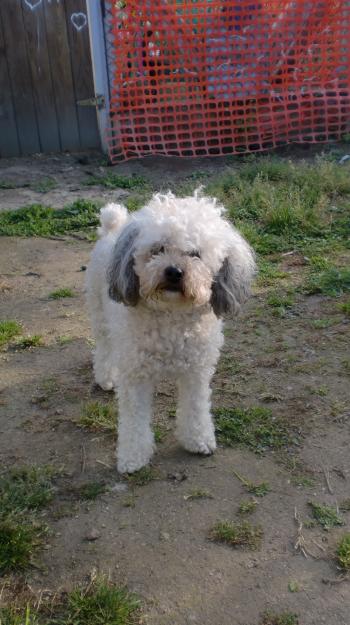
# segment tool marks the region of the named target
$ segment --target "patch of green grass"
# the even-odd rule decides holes
[[[13,571],[23,570],[30,566],[33,552],[40,543],[40,538],[41,528],[37,527],[32,524],[23,523],[7,518],[4,520],[0,520],[0,575]]]
[[[105,493],[107,489],[105,482],[91,482],[81,485],[78,490],[79,494],[82,499],[90,501],[94,501],[100,495]]]
[[[0,189],[12,189],[16,188],[16,184],[7,180],[0,180]]]
[[[350,291],[350,269],[344,268],[332,267],[324,271],[310,274],[306,282],[302,287],[303,292],[308,295],[317,294],[321,294],[333,297],[337,297]]]
[[[22,328],[20,324],[14,320],[0,320],[0,347],[10,342],[14,337],[18,336],[22,332]]]
[[[347,204],[350,191],[350,179],[348,166],[341,167],[335,162],[320,157],[315,163],[300,162],[296,163],[274,157],[262,157],[246,163],[241,168],[226,172],[209,183],[206,190],[210,194],[218,198],[227,208],[230,216],[237,226],[249,240],[257,252],[264,255],[274,252],[281,252],[304,246],[310,247],[309,242],[316,241],[334,240],[346,246],[348,237],[349,221]]]
[[[288,588],[289,592],[294,593],[299,592],[300,590],[300,586],[297,581],[291,580],[288,584]]]
[[[270,611],[266,611],[262,617],[261,625],[299,625],[299,620],[297,615],[293,613],[289,612],[284,612],[278,613]]]
[[[28,604],[25,609],[19,609],[13,606],[9,607],[0,608],[0,625],[40,625],[38,619],[38,615],[34,612]]]
[[[133,625],[135,622],[136,615],[140,608],[140,602],[134,594],[129,593],[126,589],[117,587],[103,578],[97,580],[92,584],[88,585],[87,589],[77,589],[68,594],[66,607],[63,611],[62,618],[58,621],[60,625]]]
[[[259,497],[262,497],[266,495],[270,492],[270,485],[266,482],[256,483],[252,482],[241,475],[237,472],[233,470],[233,473],[242,484],[249,493]]]
[[[67,335],[61,335],[57,337],[57,343],[62,346],[63,346],[72,342],[73,340],[73,338]]]
[[[294,301],[292,295],[282,294],[276,292],[269,295],[267,299],[267,304],[273,308],[273,315],[277,317],[284,318],[286,315],[288,310],[292,308]]]
[[[196,489],[191,490],[188,494],[184,495],[184,499],[186,500],[207,499],[212,499],[214,495],[212,495],[209,490],[196,488]]]
[[[275,264],[268,261],[262,258],[259,262],[259,270],[258,275],[256,279],[256,283],[261,286],[272,286],[277,282],[288,277],[288,273],[281,271]]]
[[[293,475],[291,478],[291,483],[295,486],[303,488],[311,488],[315,486],[315,479],[312,478],[304,475]]]
[[[233,547],[244,547],[248,549],[254,550],[260,547],[263,534],[263,529],[259,526],[255,526],[246,521],[238,523],[226,521],[218,521],[211,529],[208,535],[209,539],[213,541],[227,544]]]
[[[11,470],[0,477],[0,518],[10,515],[18,516],[21,513],[28,511],[38,510],[46,506],[52,500],[54,491],[52,481],[55,474],[54,470],[50,467],[42,467],[31,466]]]
[[[153,431],[154,435],[154,439],[156,443],[161,443],[165,439],[167,432],[167,427],[161,424],[159,424],[154,426]]]
[[[56,188],[57,184],[55,180],[51,178],[47,177],[49,178],[43,178],[31,184],[31,188],[35,191],[41,193],[46,193]]]
[[[82,231],[94,227],[98,224],[98,215],[99,207],[96,203],[86,200],[81,199],[61,209],[56,209],[39,204],[35,204],[12,211],[2,211],[0,214],[0,235],[5,236],[22,236],[26,237],[35,236],[39,236],[44,237],[63,234],[78,231]]]
[[[135,595],[124,588],[116,586],[102,576],[89,583],[85,588],[79,587],[67,594],[59,597],[49,606],[42,602],[38,608],[29,605],[25,608],[18,607],[13,605],[0,608],[0,625],[134,625],[139,622],[141,602]]]
[[[129,190],[133,190],[145,187],[147,184],[147,180],[144,176],[136,175],[129,176],[118,174],[111,172],[109,172],[104,175],[98,176],[90,176],[88,180],[85,183],[85,185],[90,186],[98,185],[109,188],[117,188]]]
[[[151,193],[147,193],[143,192],[145,193],[140,193],[131,195],[127,198],[124,201],[124,203],[129,212],[133,212],[139,209],[146,204],[149,200],[151,196]]]
[[[54,300],[66,298],[70,298],[75,297],[75,294],[73,290],[68,287],[64,287],[53,291],[49,294],[49,298]]]
[[[241,515],[248,515],[252,514],[255,510],[257,506],[257,501],[253,499],[248,499],[250,500],[243,500],[241,501],[238,509],[238,513]]]
[[[337,512],[336,508],[319,504],[312,502],[308,502],[312,512],[313,517],[317,522],[321,526],[326,530],[328,530],[335,527],[344,525],[344,521],[340,518]]]
[[[290,443],[291,439],[287,427],[282,423],[280,419],[274,417],[271,410],[267,408],[257,407],[245,408],[219,408],[214,410],[216,430],[219,443],[227,446],[242,445],[251,449],[257,453],[261,453],[268,449],[281,449]]]
[[[229,354],[222,354],[219,363],[219,370],[221,374],[228,375],[234,375],[238,374],[241,370],[241,365],[238,360],[234,358]]]
[[[42,524],[36,522],[34,513],[46,506],[53,499],[53,492],[52,479],[55,473],[51,467],[25,467],[12,470],[0,476],[0,574],[27,568],[32,563],[32,556],[41,543],[41,538],[45,528]]]
[[[327,318],[323,319],[319,319],[313,320],[311,321],[311,325],[316,329],[325,329],[335,324],[339,320],[332,318]]]
[[[133,473],[126,476],[128,481],[131,486],[143,486],[154,480],[159,479],[159,474],[157,470],[151,467],[146,466]]]
[[[342,569],[346,571],[350,571],[350,533],[346,533],[341,539],[338,544],[337,549],[337,560]]]
[[[78,423],[83,427],[91,431],[101,431],[114,432],[116,428],[117,418],[117,412],[115,402],[110,402],[106,404],[99,401],[91,401],[86,403],[83,407],[81,416]]]
[[[346,301],[348,302],[344,302],[337,305],[339,309],[345,316],[350,317],[350,301]]]
[[[42,346],[44,344],[43,337],[40,335],[28,335],[26,336],[21,336],[15,341],[16,348],[21,349],[30,349],[30,348]]]

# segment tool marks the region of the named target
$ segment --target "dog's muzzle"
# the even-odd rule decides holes
[[[164,276],[165,280],[163,288],[167,290],[178,291],[182,291],[183,271],[175,266],[167,266],[164,271]]]

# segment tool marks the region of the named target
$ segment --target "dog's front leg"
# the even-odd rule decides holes
[[[154,450],[154,437],[151,428],[153,386],[151,382],[137,382],[124,379],[118,389],[118,402],[119,406],[118,427],[118,443],[117,447],[118,469],[119,473],[131,473],[136,471],[149,463]]]
[[[183,447],[187,450],[191,452],[209,455],[213,453],[216,448],[215,434],[210,409],[210,398],[211,392],[210,388],[211,372],[202,370],[197,372],[192,371],[188,374],[181,377],[178,381],[179,396],[178,399],[176,436]]]

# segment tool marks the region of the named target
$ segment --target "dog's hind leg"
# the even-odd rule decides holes
[[[95,341],[95,345],[93,355],[93,365],[95,381],[103,390],[110,390],[114,388],[116,384],[117,372],[112,359],[113,354],[110,334],[104,308],[105,308],[101,292],[98,287],[101,285],[95,283],[87,287],[87,301],[93,337]]]
[[[131,473],[136,471],[148,464],[153,454],[154,448],[154,437],[151,428],[153,389],[153,384],[150,382],[137,382],[123,379],[118,390],[118,404],[119,408],[118,423],[118,445],[117,449],[118,469],[119,473]]]
[[[182,446],[188,451],[205,455],[209,455],[213,453],[216,447],[214,427],[210,411],[210,396],[211,392],[210,387],[211,372],[208,370],[193,371],[189,374],[181,376],[178,381],[179,396],[178,399],[176,436]]]

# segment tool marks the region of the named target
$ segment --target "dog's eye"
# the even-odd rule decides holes
[[[188,256],[192,257],[199,258],[201,257],[200,252],[197,250],[190,250],[192,251],[188,252]]]
[[[152,256],[154,256],[160,254],[164,254],[165,250],[164,246],[156,246],[152,248],[151,252]]]

